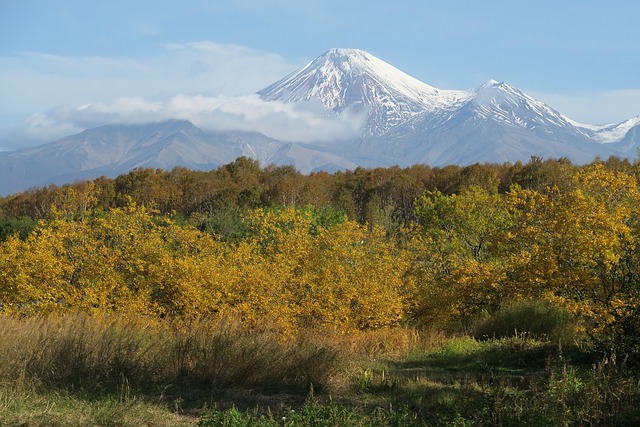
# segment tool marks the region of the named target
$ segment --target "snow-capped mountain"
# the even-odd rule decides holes
[[[337,114],[366,111],[369,115],[363,129],[363,136],[380,136],[417,115],[429,112],[452,109],[469,98],[470,92],[465,91],[441,90],[428,85],[406,74],[372,55],[358,49],[331,49],[301,69],[257,93],[264,99],[273,101],[294,102],[317,100],[329,110]]]
[[[504,82],[488,81],[469,96],[468,100],[453,111],[426,112],[415,120],[393,130],[378,140],[378,145],[402,151],[388,157],[399,157],[439,166],[450,164],[471,164],[477,162],[505,162],[526,161],[533,155],[545,158],[566,157],[578,163],[585,163],[593,160],[595,156],[607,157],[615,153],[612,149],[591,139],[585,130],[576,126],[558,112]]]
[[[336,115],[356,109],[370,111],[360,141],[353,142],[346,156],[359,164],[369,166],[398,164],[404,166],[419,162],[436,165],[527,160],[533,155],[545,158],[566,157],[577,162],[588,162],[596,156],[608,156],[616,151],[598,142],[604,131],[591,130],[572,121],[550,107],[506,83],[490,80],[475,90],[442,90],[421,82],[368,53],[353,49],[332,49],[299,70],[259,92],[263,99],[284,102],[318,101]]]
[[[612,143],[620,141],[625,138],[628,132],[633,128],[640,125],[640,114],[621,123],[605,125],[595,125],[581,124],[571,120],[566,119],[575,126],[583,130],[592,140],[603,143]]]
[[[299,70],[257,93],[265,102],[310,103],[321,107],[320,116],[327,118],[340,116],[341,120],[366,116],[360,137],[322,143],[302,143],[284,142],[256,132],[205,132],[184,119],[140,125],[110,125],[88,130],[39,147],[0,153],[0,194],[6,194],[31,187],[105,175],[114,176],[136,167],[170,168],[182,165],[194,169],[207,169],[231,162],[238,156],[245,155],[259,160],[261,164],[292,164],[304,173],[321,170],[332,171],[360,166],[407,166],[418,163],[440,166],[451,164],[465,165],[480,162],[505,162],[526,161],[532,156],[547,158],[565,157],[576,163],[590,162],[597,156],[604,158],[614,154],[623,157],[635,156],[640,144],[640,115],[621,123],[601,126],[577,123],[507,83],[491,80],[473,90],[446,90],[435,88],[408,75],[370,54],[357,49],[331,49]]]

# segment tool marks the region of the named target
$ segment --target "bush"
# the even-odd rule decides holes
[[[477,339],[502,338],[525,335],[540,339],[558,340],[565,341],[572,340],[576,337],[577,319],[564,309],[546,301],[540,300],[522,300],[507,303],[492,315],[479,321],[473,329],[473,336]]]

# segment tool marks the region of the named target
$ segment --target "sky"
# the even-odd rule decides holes
[[[152,121],[173,117],[190,119],[197,125],[277,132],[276,127],[286,122],[302,139],[304,132],[317,134],[330,128],[309,111],[260,101],[254,93],[290,73],[332,48],[360,48],[423,82],[442,89],[473,89],[490,79],[507,82],[579,123],[596,124],[617,123],[640,114],[640,2],[633,0],[432,0],[397,0],[390,2],[351,0],[108,0],[0,0],[0,149],[11,150],[46,142],[106,123]]]

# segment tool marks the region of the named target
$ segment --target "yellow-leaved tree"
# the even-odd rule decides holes
[[[64,210],[52,209],[52,217],[40,223],[36,230],[24,241],[11,238],[2,244],[0,283],[2,308],[6,311],[26,312],[76,309],[87,310],[116,310],[156,316],[172,315],[193,316],[215,312],[220,309],[218,270],[223,251],[212,237],[191,227],[177,225],[169,219],[158,217],[144,207],[131,204],[129,206],[77,217]]]
[[[516,220],[514,244],[529,260],[511,273],[513,280],[520,282],[522,286],[530,286],[532,294],[542,296],[563,305],[586,320],[590,332],[594,334],[611,333],[611,329],[619,316],[625,316],[638,305],[637,291],[625,279],[625,266],[637,253],[638,223],[637,214],[640,198],[635,178],[620,172],[616,173],[606,170],[602,164],[595,164],[577,171],[574,176],[572,188],[563,192],[553,187],[543,193],[515,188],[509,194],[509,207]]]
[[[631,321],[639,312],[639,261],[638,238],[640,229],[637,212],[640,206],[640,195],[635,178],[624,173],[609,171],[600,163],[576,169],[569,186],[563,190],[553,187],[542,190],[523,189],[516,186],[503,195],[472,186],[458,194],[445,196],[437,192],[428,192],[416,202],[416,216],[420,219],[412,241],[415,257],[410,276],[414,280],[417,298],[415,316],[424,321],[446,321],[456,316],[468,316],[484,309],[491,310],[510,299],[543,298],[564,306],[584,320],[588,331],[595,337],[623,336],[625,329],[640,327]]]
[[[416,294],[416,304],[414,316],[422,323],[446,322],[453,317],[466,316],[482,310],[494,308],[517,292],[507,276],[511,263],[517,261],[513,254],[510,241],[513,224],[503,196],[494,191],[473,186],[459,194],[443,195],[439,191],[427,192],[416,201],[416,215],[419,221],[411,243],[415,256],[411,276],[415,282]]]

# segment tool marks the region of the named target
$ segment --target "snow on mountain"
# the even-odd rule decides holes
[[[640,124],[640,115],[639,115],[617,124],[599,125],[591,125],[578,123],[569,119],[566,119],[575,126],[584,130],[589,137],[595,141],[602,143],[609,143],[618,142],[624,139],[630,129]]]
[[[508,125],[519,126],[531,130],[541,126],[548,126],[572,128],[574,126],[559,113],[543,103],[532,98],[506,83],[490,80],[479,88],[471,99],[471,103],[474,107],[479,117],[487,117],[492,116]]]
[[[598,131],[577,124],[545,104],[525,94],[507,83],[490,80],[475,90],[442,90],[421,82],[368,53],[354,49],[331,49],[304,67],[257,93],[265,100],[288,102],[318,101],[332,114],[342,114],[354,111],[368,111],[369,116],[362,133],[363,143],[350,142],[350,151],[344,155],[365,165],[388,164],[409,164],[417,161],[433,164],[527,160],[533,155],[544,157],[565,157],[578,162],[588,162],[596,156],[606,156],[612,154],[612,147],[603,147],[600,142],[624,138],[622,127],[616,128],[618,133]]]
[[[506,83],[490,80],[471,93],[466,100],[453,108],[425,111],[370,142],[359,146],[358,158],[361,163],[369,165],[382,162],[386,165],[397,164],[407,166],[416,162],[439,166],[450,164],[470,164],[478,162],[505,162],[526,161],[533,155],[545,158],[566,157],[578,163],[590,162],[596,156],[607,157],[615,152],[610,149],[590,139],[584,130],[576,126],[558,112],[543,103],[532,98]]]
[[[429,111],[433,111],[452,108],[468,98],[471,94],[466,91],[441,90],[428,85],[406,74],[387,63],[364,51],[355,49],[331,49],[299,70],[257,93],[264,99],[269,101],[296,102],[319,100],[325,108],[335,113],[368,111],[370,115],[363,128],[364,136],[378,136],[416,115]]]

